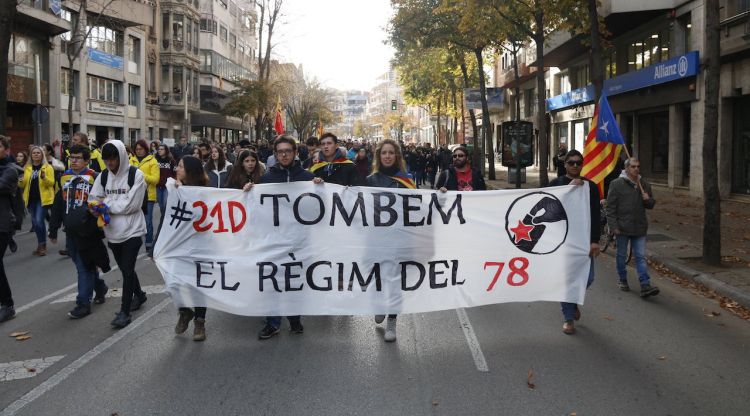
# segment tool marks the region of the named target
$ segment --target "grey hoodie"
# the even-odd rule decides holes
[[[132,188],[128,186],[128,174],[130,163],[124,144],[118,140],[111,140],[106,144],[112,144],[118,149],[120,164],[117,173],[109,172],[105,190],[101,187],[102,174],[97,177],[90,194],[90,199],[102,200],[110,209],[110,223],[103,229],[107,240],[111,243],[121,243],[133,237],[141,237],[146,234],[146,224],[141,208],[146,190],[144,175],[140,170],[136,170],[134,182]]]

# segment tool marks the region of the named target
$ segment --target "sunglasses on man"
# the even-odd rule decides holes
[[[582,160],[568,160],[570,161],[566,161],[566,164],[570,166],[582,166],[583,162]]]

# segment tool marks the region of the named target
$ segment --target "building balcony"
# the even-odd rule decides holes
[[[153,10],[155,3],[149,0],[119,0],[110,2],[87,2],[87,12],[107,16],[109,20],[113,20],[121,25],[125,27],[142,26],[154,26],[153,17]],[[80,6],[77,1],[64,1],[65,7],[74,10],[78,10]]]
[[[56,36],[71,30],[71,24],[63,19],[57,14],[54,13],[50,10],[55,9],[58,13],[61,10],[59,1],[51,6],[49,0],[21,0],[16,7],[18,12],[15,23],[16,27],[25,27],[32,28],[43,33],[47,36]]]
[[[162,92],[159,96],[158,102],[162,110],[169,111],[184,111],[185,105],[184,94],[180,92]],[[190,93],[187,98],[188,100],[188,109],[191,111],[197,111],[199,108],[199,103]]]

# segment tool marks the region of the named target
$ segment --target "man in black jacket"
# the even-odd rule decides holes
[[[15,223],[15,219],[12,206],[18,184],[18,173],[12,161],[8,159],[8,154],[10,150],[10,139],[6,136],[0,136],[0,322],[6,321],[15,317],[14,303],[12,294],[3,264],[3,258],[11,237]]]
[[[587,185],[590,193],[589,199],[590,207],[590,250],[589,255],[591,259],[587,284],[587,288],[591,285],[594,279],[594,259],[599,253],[599,241],[601,221],[599,204],[600,196],[598,188],[592,181],[580,175],[583,163],[583,156],[578,150],[572,150],[566,153],[563,163],[566,169],[566,175],[558,177],[550,182],[548,186],[555,186],[574,185],[578,186]],[[564,318],[563,333],[570,335],[575,333],[574,321],[579,320],[581,315],[578,305],[571,303],[562,302],[561,305]]]
[[[486,185],[482,175],[478,170],[471,167],[468,155],[468,150],[461,146],[454,149],[452,154],[453,162],[453,166],[443,170],[437,180],[435,188],[444,192],[448,190],[469,191],[486,190]]]
[[[280,183],[302,181],[308,181],[316,179],[312,173],[303,169],[299,161],[294,158],[297,156],[297,145],[293,138],[286,136],[280,136],[274,141],[273,148],[277,163],[268,170],[260,179],[260,184],[269,183]],[[265,324],[258,335],[260,340],[268,339],[279,333],[281,322],[281,316],[274,316],[272,317],[266,317]],[[304,330],[300,316],[290,316],[286,318],[290,321],[291,332],[301,334]]]
[[[321,136],[320,141],[321,151],[319,157],[319,162],[312,165],[309,170],[317,177],[321,178],[324,182],[337,184],[345,186],[353,186],[360,185],[360,181],[356,166],[351,160],[347,159],[345,153],[338,147],[338,137],[331,133],[326,133]]]
[[[179,143],[172,147],[171,153],[176,162],[180,160],[183,156],[192,155],[193,151],[192,146],[188,144],[187,136],[182,135],[179,139]]]

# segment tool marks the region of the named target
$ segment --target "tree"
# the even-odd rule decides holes
[[[17,0],[0,0],[0,134],[5,134],[5,121],[7,118],[7,104],[8,98],[7,79],[9,68],[8,52],[9,52],[14,23],[17,12]]]
[[[333,120],[333,113],[328,105],[328,92],[322,88],[317,80],[306,80],[293,90],[287,100],[286,109],[287,115],[291,122],[300,139],[306,137],[311,130],[314,122],[322,122],[329,125]]]
[[[717,151],[718,139],[718,115],[720,71],[720,39],[719,0],[705,0],[705,29],[706,43],[704,60],[703,64],[705,84],[704,135],[702,148],[704,208],[703,248],[703,261],[708,264],[717,266],[721,264],[721,241],[720,196],[719,192]]]
[[[369,123],[364,120],[357,119],[359,120],[355,120],[353,128],[353,134],[355,137],[368,138],[372,135],[372,129]]]
[[[258,4],[260,8],[261,12],[259,23],[258,75],[258,81],[262,84],[269,84],[271,77],[271,55],[273,47],[272,39],[281,15],[283,0],[261,0]],[[256,140],[260,140],[262,136],[263,127],[273,115],[273,104],[270,96],[265,96],[266,101],[257,106],[255,114],[255,120]],[[265,29],[265,50],[263,44],[264,34]],[[268,19],[266,22],[266,15]]]

